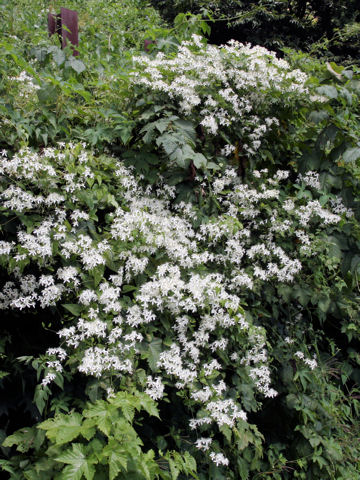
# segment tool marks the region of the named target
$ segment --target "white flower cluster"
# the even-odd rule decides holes
[[[252,155],[259,149],[264,136],[273,126],[279,124],[278,119],[272,115],[268,106],[277,104],[276,99],[281,92],[281,104],[304,96],[307,92],[305,85],[308,76],[299,70],[291,70],[289,64],[284,60],[277,58],[274,53],[258,46],[244,45],[233,40],[224,46],[204,45],[200,42],[200,37],[193,35],[192,40],[183,42],[179,47],[176,56],[168,57],[159,52],[154,59],[148,56],[134,57],[133,61],[138,70],[132,74],[134,83],[142,85],[155,92],[163,92],[176,102],[184,115],[200,115],[199,122],[208,134],[217,135],[220,129],[229,128],[234,125],[241,139],[246,139],[242,146],[242,150],[245,154]],[[227,144],[222,151],[225,156],[231,155],[236,146]]]
[[[16,82],[19,86],[19,91],[18,95],[21,97],[27,98],[28,97],[32,94],[36,92],[36,90],[40,89],[41,87],[35,83],[34,84],[34,79],[28,75],[26,71],[22,71],[17,77],[9,77],[9,80]]]
[[[70,356],[81,373],[97,376],[132,374],[140,354],[149,359],[150,341],[161,348],[152,364],[153,376],[148,374],[146,392],[156,401],[165,395],[164,384],[185,391],[198,408],[190,422],[190,427],[211,430],[214,425],[231,427],[248,420],[240,398],[234,398],[226,381],[229,363],[258,393],[271,398],[277,393],[271,388],[271,375],[264,328],[254,325],[243,309],[248,289],[261,288],[266,281],[291,282],[301,270],[301,248],[305,246],[311,250],[315,234],[311,232],[313,221],[319,225],[338,222],[341,217],[323,208],[316,200],[290,198],[280,194],[279,182],[287,179],[287,172],[279,171],[270,179],[267,171],[255,172],[254,179],[260,186],[243,184],[232,169],[212,184],[223,212],[196,229],[192,223],[195,213],[190,205],[179,204],[175,213],[169,209],[172,188],[153,193],[141,189],[135,177],[119,161],[114,179],[116,194],[109,196],[107,224],[101,226],[102,234],[86,227],[93,217],[90,208],[80,208],[84,184],[84,172],[92,176],[91,156],[79,149],[77,167],[67,160],[68,149],[48,150],[41,155],[25,151],[2,164],[0,171],[16,181],[20,178],[38,192],[61,191],[70,207],[44,206],[44,218],[31,228],[19,229],[16,241],[0,242],[0,253],[20,267],[13,269],[13,279],[4,285],[0,294],[0,309],[46,308],[60,302],[79,310],[71,325],[59,331],[62,349],[50,349],[43,386],[49,386]],[[36,265],[39,275],[22,273],[23,261]],[[202,451],[210,448],[211,438],[200,438],[196,444]],[[210,452],[217,465],[227,465],[227,460],[218,453]],[[293,249],[280,245],[284,236],[294,239]],[[153,331],[166,330],[167,341],[162,343],[163,338],[155,338]],[[32,211],[33,205],[23,205],[23,211]],[[104,271],[107,264],[111,265],[112,274]],[[54,171],[50,169],[49,159],[54,163]],[[133,294],[127,296],[129,285]],[[31,178],[31,164],[35,172]]]
[[[303,352],[299,351],[295,352],[294,356],[303,361],[305,365],[306,365],[312,370],[314,370],[318,365],[315,354],[314,357],[315,358],[306,358]]]
[[[319,174],[313,171],[309,171],[304,174],[305,175],[299,174],[298,176],[297,183],[302,183],[318,191],[321,187],[319,179]]]

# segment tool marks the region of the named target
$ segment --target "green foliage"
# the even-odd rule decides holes
[[[6,448],[16,446],[17,451],[24,455],[15,456],[9,461],[2,461],[0,465],[3,469],[11,474],[10,479],[24,478],[30,480],[55,478],[60,480],[125,479],[129,478],[150,480],[155,479],[176,480],[181,472],[189,478],[195,478],[196,464],[193,458],[186,452],[183,456],[174,451],[158,452],[157,459],[153,450],[144,451],[142,441],[134,427],[140,423],[135,420],[135,413],[143,411],[150,415],[158,416],[156,405],[146,394],[120,392],[106,400],[99,400],[94,403],[88,402],[81,413],[73,412],[66,414],[58,414],[33,428],[24,428],[9,436],[3,444]]]
[[[9,299],[16,305],[15,284],[25,296],[28,279],[55,276],[62,268],[75,267],[77,274],[62,291],[40,296],[45,287],[36,284],[37,306],[5,309],[0,355],[1,420],[1,467],[13,480],[86,479],[172,479],[226,480],[357,479],[360,468],[359,453],[360,317],[359,312],[360,220],[360,77],[358,69],[341,66],[331,57],[327,65],[291,48],[302,48],[328,57],[329,51],[350,62],[358,41],[359,11],[356,2],[303,2],[201,1],[152,2],[174,24],[164,25],[158,13],[144,1],[68,1],[64,6],[78,10],[80,22],[80,57],[73,57],[70,49],[60,50],[57,37],[48,38],[46,28],[47,2],[1,2],[0,49],[0,146],[7,150],[8,159],[17,158],[20,166],[0,177],[1,200],[0,213],[0,282],[15,295]],[[259,150],[245,151],[254,129],[254,119],[243,115],[211,133],[202,125],[204,105],[183,112],[180,97],[156,86],[155,70],[145,70],[153,61],[167,86],[181,81],[181,74],[164,65],[180,58],[185,46],[199,62],[186,69],[182,88],[189,87],[218,57],[224,73],[237,67],[235,78],[223,80],[212,73],[195,87],[201,102],[211,98],[230,113],[234,103],[219,94],[230,85],[254,110],[261,124],[271,116],[279,122],[263,136]],[[238,322],[228,330],[219,323],[209,333],[209,345],[228,334],[226,347],[200,353],[200,366],[215,359],[224,367],[209,374],[201,367],[190,387],[177,386],[172,375],[164,373],[162,354],[170,352],[179,335],[176,310],[181,302],[195,300],[189,293],[176,297],[180,285],[199,289],[205,278],[222,274],[222,283],[207,287],[184,317],[188,323],[186,334],[195,339],[204,316],[217,313],[231,322],[240,318],[250,327],[246,330]],[[291,93],[293,79],[277,88],[259,83],[236,90],[235,81],[241,74],[248,81],[251,55],[241,58],[207,44],[202,35],[218,34],[225,24],[241,39],[284,50],[288,63],[308,75],[300,96]],[[145,283],[150,293],[162,288],[151,307],[156,318],[133,329],[143,338],[125,351],[115,350],[117,361],[130,361],[131,369],[121,373],[110,363],[100,372],[80,370],[88,351],[111,349],[110,334],[114,329],[120,340],[131,331],[125,321],[119,334],[113,318],[139,304]],[[236,402],[249,418],[211,428],[200,422],[208,413],[206,402],[200,407],[195,395],[220,386],[222,380],[228,387],[224,401]],[[301,269],[288,283],[274,276],[267,282],[253,275],[254,266],[267,270],[267,252],[249,257],[249,248],[272,241],[287,254],[287,262],[301,260]],[[298,210],[314,202],[340,216],[334,224],[315,214],[305,229]],[[265,397],[255,386],[257,377],[249,358],[257,358],[278,395]],[[51,253],[45,260],[37,251],[45,245],[37,233],[49,217],[62,229],[49,232]],[[167,264],[181,264],[181,273],[169,287],[156,272]],[[55,354],[44,354],[48,348],[60,345],[55,331],[70,331],[61,341],[68,354],[60,369]],[[278,62],[269,52],[260,51],[253,71],[269,72]],[[118,238],[114,238],[114,218],[130,217],[135,199],[140,205],[134,217],[142,220],[124,225]],[[84,334],[97,311],[108,337]],[[62,234],[70,244],[82,236],[91,240],[86,250],[65,250]],[[117,292],[116,303],[104,312],[103,293],[109,283]],[[96,251],[105,261],[90,268],[85,267],[93,252],[108,242],[112,248]],[[164,395],[142,393],[162,375]],[[278,188],[278,197],[262,198],[251,211],[253,195]],[[228,210],[230,196],[243,189],[245,201]],[[208,451],[193,446],[205,438],[212,443],[213,462]],[[78,302],[82,290],[94,292],[97,300]],[[289,177],[280,185],[275,175],[286,167]],[[36,238],[33,254],[20,238]],[[120,287],[110,279],[121,272],[127,275]],[[234,287],[236,274],[254,282]],[[236,240],[243,235],[245,254],[235,250]],[[135,177],[118,168],[121,162],[135,169]],[[310,254],[303,242],[306,228],[312,244]],[[63,196],[61,209],[50,200],[54,194]],[[229,306],[230,293],[238,298],[238,307]],[[197,431],[188,429],[190,421],[200,421]],[[229,164],[236,170],[234,177],[227,177]],[[283,210],[284,203],[297,205],[294,210]],[[160,218],[168,220],[172,228],[163,228]],[[154,205],[166,205],[157,216]],[[146,265],[136,273],[137,262]],[[225,298],[214,307],[219,294]],[[145,52],[144,40],[152,40]],[[230,156],[221,150],[232,147]]]
[[[56,34],[49,39],[47,32],[47,13],[41,2],[33,3],[31,13],[24,7],[26,3],[13,0],[4,5],[2,27],[0,85],[2,99],[0,103],[1,125],[0,146],[11,149],[25,141],[32,145],[43,147],[54,141],[72,137],[103,149],[105,144],[116,143],[127,144],[131,138],[132,120],[124,112],[128,102],[126,94],[127,72],[131,63],[131,55],[135,52],[144,51],[144,40],[156,39],[156,48],[168,49],[175,48],[178,41],[197,31],[201,28],[206,29],[206,25],[191,24],[191,18],[180,22],[174,33],[160,23],[160,16],[142,0],[135,2],[86,2],[78,1],[68,2],[66,6],[77,10],[79,14],[80,57],[74,58],[70,48],[61,51]]]

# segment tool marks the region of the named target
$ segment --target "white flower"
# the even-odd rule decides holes
[[[162,382],[160,377],[156,377],[154,380],[152,376],[148,376],[147,379],[147,387],[145,391],[153,400],[157,400],[162,398],[164,394],[164,386]]]
[[[211,452],[210,455],[211,460],[218,466],[221,465],[228,466],[229,464],[229,460],[221,453],[219,453]]]
[[[195,443],[196,448],[200,449],[198,450],[206,451],[209,449],[212,442],[212,439],[210,438],[202,438],[204,437],[197,439]]]

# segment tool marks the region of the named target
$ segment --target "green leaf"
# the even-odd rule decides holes
[[[116,440],[111,440],[108,444],[102,451],[102,455],[108,458],[109,470],[109,479],[114,480],[120,471],[127,471],[127,455],[125,451],[119,447],[119,442]]]
[[[57,49],[54,49],[52,55],[55,62],[58,66],[62,65],[65,61],[66,58],[65,53],[61,48],[57,47],[54,47]]]
[[[62,306],[71,313],[75,316],[79,316],[81,313],[83,309],[83,306],[78,304],[63,304]]]
[[[195,474],[197,468],[196,461],[190,454],[188,451],[185,451],[184,456],[184,464],[187,470],[187,473],[194,474]]]
[[[155,402],[151,397],[144,393],[139,393],[138,396],[140,400],[141,407],[151,416],[156,416],[154,417],[160,418],[159,416],[159,412]]]
[[[122,291],[123,293],[127,293],[132,291],[137,290],[137,287],[132,285],[123,285],[122,287]]]
[[[309,120],[317,124],[324,120],[324,119],[328,118],[329,115],[327,111],[323,110],[319,111],[312,111],[309,116]]]
[[[96,424],[97,428],[103,432],[106,436],[110,435],[112,424],[110,405],[105,401],[101,400],[96,402],[95,404],[88,404],[88,408],[82,414],[87,418],[96,419]]]
[[[57,88],[54,86],[50,84],[45,84],[41,89],[37,90],[37,94],[39,101],[43,104],[45,104],[56,103],[57,97]]]
[[[75,72],[79,74],[83,72],[86,68],[85,64],[80,60],[72,56],[71,56],[67,62],[66,61],[66,65],[71,67]]]
[[[206,168],[207,163],[207,159],[206,158],[203,154],[200,153],[196,153],[192,158],[194,165],[197,168],[202,169]]]
[[[331,299],[326,295],[325,294],[321,295],[318,302],[318,306],[321,311],[325,313],[328,311],[331,303]]]
[[[355,148],[350,148],[345,151],[343,155],[343,160],[348,163],[352,163],[357,161],[360,157],[360,148],[358,147],[353,147]]]
[[[90,270],[90,272],[94,280],[94,286],[97,287],[104,277],[105,265],[99,265]]]
[[[60,414],[39,424],[38,428],[46,431],[46,436],[57,445],[61,445],[72,441],[81,434],[82,417],[79,413],[73,412],[69,414]]]
[[[328,61],[326,64],[327,69],[336,79],[341,81],[343,78],[341,74],[343,67],[340,67],[333,62],[329,63]]]
[[[157,363],[159,359],[160,354],[162,351],[162,340],[159,338],[154,338],[148,345],[148,356],[147,354],[148,362],[150,367],[153,372],[158,371]]]
[[[41,385],[37,385],[35,389],[34,400],[34,402],[40,413],[41,415],[45,407],[47,401],[49,397],[49,392],[48,390],[43,388]]]
[[[332,99],[336,99],[338,95],[338,91],[337,91],[336,87],[329,85],[322,85],[324,86],[317,87],[316,90],[320,95],[324,95]]]
[[[85,450],[85,446],[81,444],[72,444],[72,450],[69,449],[55,459],[58,462],[68,464],[68,466],[64,468],[59,478],[59,479],[64,480],[80,480],[84,474],[86,480],[93,480],[95,473],[95,469],[93,465],[94,463],[98,463],[94,456],[88,458]]]
[[[169,465],[170,469],[171,475],[172,480],[176,480],[178,477],[180,473],[180,471],[176,463],[175,462],[172,458],[168,458]]]
[[[45,437],[45,433],[40,431],[35,428],[27,427],[28,428],[23,428],[17,431],[13,434],[7,437],[1,446],[8,447],[17,446],[17,451],[23,453],[27,452],[30,448],[34,448],[38,450],[42,444]]]

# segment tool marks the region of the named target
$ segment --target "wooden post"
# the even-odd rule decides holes
[[[69,42],[73,48],[73,55],[78,57],[79,53],[74,47],[79,46],[78,33],[78,12],[74,11],[61,7],[60,14],[48,13],[48,28],[49,36],[51,36],[56,33],[57,33],[60,39],[62,49],[66,47]]]

